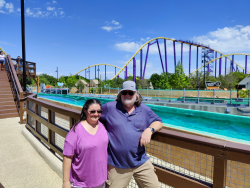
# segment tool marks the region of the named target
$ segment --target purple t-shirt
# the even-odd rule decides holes
[[[73,181],[75,186],[88,187],[95,187],[100,185],[104,183],[107,179],[107,164],[108,156],[107,158],[108,137],[107,132],[105,128],[101,122],[99,122],[99,126],[97,131],[95,135],[93,135],[86,131],[86,130],[80,122],[75,129],[75,133],[73,129],[70,130],[65,139],[63,155],[68,156],[73,156],[71,168],[70,173],[70,181]]]

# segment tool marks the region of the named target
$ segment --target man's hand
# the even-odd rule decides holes
[[[150,143],[151,138],[152,134],[152,132],[150,128],[146,128],[148,129],[145,129],[141,136],[140,143],[141,146],[145,145],[144,146],[149,143]]]

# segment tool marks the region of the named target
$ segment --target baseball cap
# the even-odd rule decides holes
[[[135,82],[133,81],[125,81],[122,86],[122,90],[120,91],[126,90],[137,91],[137,86]]]

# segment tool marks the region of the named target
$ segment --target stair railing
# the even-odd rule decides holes
[[[11,81],[13,85],[13,91],[15,96],[16,104],[17,104],[20,117],[20,123],[24,123],[22,122],[26,119],[23,119],[24,111],[26,111],[26,105],[24,108],[24,104],[25,104],[27,99],[25,98],[23,98],[26,93],[25,91],[24,93],[20,83],[15,69],[11,58],[10,55],[7,55],[5,64],[5,68],[8,72],[9,74],[9,78]]]

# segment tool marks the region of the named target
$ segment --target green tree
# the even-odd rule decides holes
[[[76,82],[78,81],[76,77],[74,76],[69,76],[67,79],[66,83],[67,87],[71,88],[75,86]]]
[[[78,92],[82,93],[82,92],[85,87],[85,86],[82,82],[78,82],[77,86],[76,86],[78,90]]]
[[[190,86],[190,82],[188,77],[185,74],[183,70],[183,66],[181,65],[180,61],[179,61],[175,69],[175,73],[170,75],[170,84],[172,88],[179,89],[188,88]]]

